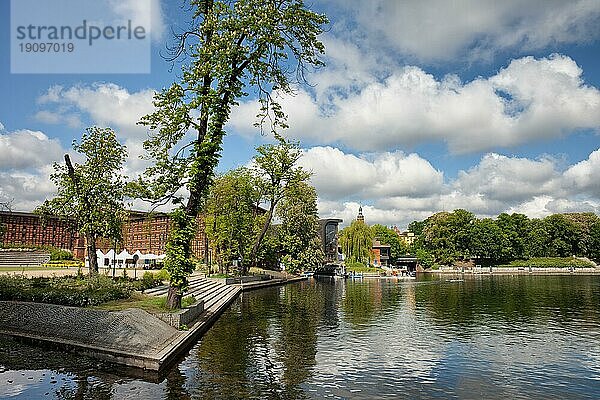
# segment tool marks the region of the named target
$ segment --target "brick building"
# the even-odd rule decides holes
[[[83,258],[84,254],[84,241],[74,229],[71,222],[60,218],[51,217],[43,221],[40,216],[32,213],[0,211],[0,223],[5,227],[5,232],[1,235],[0,240],[3,245],[32,246],[52,246],[58,248],[71,250],[76,257]]]
[[[4,245],[37,246],[51,246],[72,251],[75,257],[79,259],[85,259],[85,240],[75,229],[70,221],[52,217],[44,223],[38,215],[32,213],[18,212],[0,212],[0,222],[7,229],[0,239]],[[170,219],[167,213],[149,213],[132,211],[123,227],[123,241],[116,244],[106,239],[99,239],[96,247],[104,252],[114,248],[120,251],[124,249],[131,253],[139,251],[144,254],[152,253],[157,255],[165,253],[170,225]],[[199,228],[195,238],[192,243],[192,252],[198,259],[207,259],[207,241],[201,218],[199,216]]]

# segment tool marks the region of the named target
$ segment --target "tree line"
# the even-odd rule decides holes
[[[472,258],[491,263],[498,263],[520,259],[528,259],[534,257],[564,257],[577,256],[600,260],[600,219],[595,213],[575,213],[555,214],[542,218],[529,218],[523,214],[516,213],[510,214],[502,213],[495,218],[476,218],[474,214],[464,209],[458,209],[451,212],[439,212],[422,221],[413,221],[407,228],[416,235],[416,239],[411,249],[423,266],[449,265],[456,261]]]

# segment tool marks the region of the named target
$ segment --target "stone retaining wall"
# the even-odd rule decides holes
[[[46,340],[73,344],[85,347],[105,348],[129,353],[152,354],[159,351],[179,334],[178,330],[140,309],[130,309],[122,311],[111,311],[72,307],[39,303],[0,301],[0,333],[28,336]]]
[[[196,320],[204,310],[204,302],[202,300],[191,306],[182,309],[177,312],[171,313],[167,313],[155,314],[155,316],[172,326],[178,329],[184,325],[190,325],[192,321]]]

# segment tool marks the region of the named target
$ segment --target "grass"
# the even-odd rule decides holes
[[[216,273],[217,274],[212,274],[208,276],[211,278],[233,278],[234,276],[230,274]]]
[[[111,311],[122,311],[131,308],[137,308],[142,309],[150,313],[155,313],[176,312],[180,310],[171,310],[166,308],[166,297],[159,297],[146,295],[138,293],[133,293],[130,298],[112,301],[94,307],[95,309],[99,309]],[[196,299],[192,296],[187,296],[182,299],[182,308],[188,307],[196,302]]]
[[[361,273],[380,273],[383,271],[381,268],[369,267],[364,265],[360,263],[354,263],[346,266],[346,271],[348,272]]]
[[[31,271],[37,271],[56,270],[60,270],[65,268],[59,266],[43,267],[44,266],[36,267],[21,267],[13,266],[9,267],[3,266],[1,268],[0,266],[0,271],[12,272],[12,271],[16,272]]]
[[[525,260],[515,260],[507,264],[497,266],[500,267],[508,267],[512,268],[519,267],[531,267],[554,268],[567,268],[571,267],[578,268],[589,268],[594,266],[593,262],[572,257],[539,257],[537,258],[532,258]]]

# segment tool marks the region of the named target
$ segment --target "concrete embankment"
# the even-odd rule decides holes
[[[190,281],[190,286],[185,296],[193,296],[204,305],[204,312],[184,330],[179,330],[155,316],[139,309],[130,309],[123,311],[109,311],[36,303],[0,301],[0,333],[28,340],[33,342],[57,345],[97,358],[124,365],[154,371],[159,371],[179,359],[212,325],[242,291],[257,289],[269,286],[285,284],[307,279],[305,277],[251,282],[242,284],[228,285],[221,281],[195,276]],[[164,286],[148,292],[154,295],[164,295],[169,288]]]
[[[504,274],[508,274],[513,275],[518,274],[529,275],[527,274],[542,275],[570,275],[574,274],[583,275],[591,275],[600,274],[600,268],[565,268],[519,267],[477,267],[472,269],[463,269],[445,268],[437,270],[426,271],[427,273],[448,274],[476,274],[480,275],[491,274],[495,274],[499,275]]]

